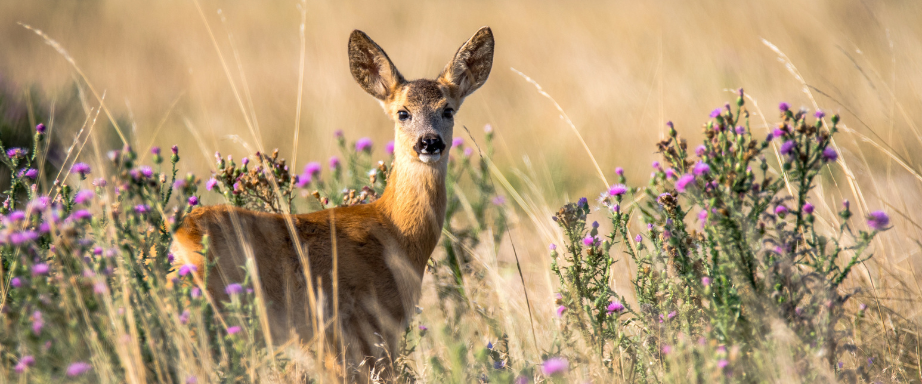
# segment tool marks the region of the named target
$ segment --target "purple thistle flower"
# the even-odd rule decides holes
[[[677,315],[677,311],[671,311],[671,312],[667,314],[667,320],[671,320],[672,319]]]
[[[722,369],[726,368],[729,364],[728,360],[724,359],[720,359],[717,363],[717,367],[721,369]]]
[[[424,325],[420,324],[418,327],[418,329],[422,332],[424,332],[428,330],[428,327]]]
[[[585,246],[591,246],[595,243],[596,239],[590,235],[587,235],[582,241]]]
[[[76,362],[67,367],[66,374],[69,377],[75,377],[80,376],[92,370],[92,365],[85,362]]]
[[[672,348],[670,345],[666,344],[664,344],[661,349],[662,353],[665,355],[671,354]]]
[[[196,376],[188,376],[185,382],[187,384],[197,384],[198,382]]]
[[[105,179],[101,178],[98,178],[92,182],[95,187],[99,187],[101,188],[105,187],[107,185],[107,181]]]
[[[322,168],[319,162],[309,162],[304,168],[304,173],[307,174],[311,175],[312,177],[317,176],[320,174]]]
[[[95,295],[96,294],[103,294],[106,292],[106,288],[107,288],[104,282],[100,281],[98,281],[93,286]]]
[[[197,266],[193,264],[185,264],[180,267],[178,274],[181,276],[185,276],[195,272],[197,272]]]
[[[33,168],[29,168],[22,171],[20,172],[23,174],[21,175],[34,180],[38,175],[38,171]]]
[[[338,157],[334,156],[329,159],[329,165],[330,169],[334,171],[340,167],[340,161]]]
[[[146,214],[150,212],[150,208],[147,205],[143,204],[139,204],[134,207],[134,210],[137,214],[142,215]]]
[[[695,176],[691,174],[685,174],[676,181],[675,186],[678,192],[682,193],[686,192],[689,185],[695,182]]]
[[[696,156],[701,157],[705,154],[707,149],[706,148],[704,145],[698,145],[700,146],[696,147],[695,152]]]
[[[850,208],[850,204],[849,200],[845,199],[842,203],[843,207],[845,210],[849,210]]]
[[[44,325],[42,314],[40,311],[34,311],[32,315],[32,321],[33,319],[32,328],[33,334],[40,335]]]
[[[582,197],[578,200],[577,205],[580,207],[587,207],[588,205],[588,200],[586,197]]]
[[[707,163],[701,162],[700,161],[693,167],[693,172],[695,176],[701,176],[710,172],[710,167]]]
[[[621,301],[612,301],[607,307],[607,312],[609,315],[613,313],[618,312],[618,313],[622,312],[625,308],[620,302]]]
[[[171,148],[171,151],[172,155],[178,155],[178,147],[177,145],[173,145]]]
[[[151,148],[150,152],[154,155],[160,155],[161,153],[161,149],[159,146],[155,146]]]
[[[365,137],[357,140],[355,144],[355,148],[356,152],[370,152],[373,144],[371,138]]]
[[[676,171],[672,168],[668,168],[665,170],[665,174],[667,178],[672,179],[676,178]]]
[[[77,173],[82,177],[91,172],[90,166],[85,163],[79,162],[81,163],[77,163],[72,166],[71,171]]]
[[[822,155],[824,161],[829,162],[833,162],[837,160],[838,156],[837,152],[832,148],[831,147],[827,147],[823,150]]]
[[[542,365],[542,371],[545,375],[550,376],[554,376],[560,374],[564,374],[568,369],[569,365],[567,359],[560,357],[553,357],[546,360]]]
[[[789,104],[785,102],[781,102],[779,105],[779,110],[783,112],[788,112],[790,108],[790,106]]]
[[[210,191],[216,186],[218,182],[215,178],[211,178],[205,183],[206,190]]]
[[[815,114],[813,115],[818,119],[822,119],[824,116],[825,118],[825,112],[821,110],[816,110]]]
[[[92,190],[81,190],[75,195],[74,199],[74,203],[79,204],[87,203],[94,198],[95,194]]]
[[[464,143],[464,139],[459,137],[460,138],[454,138],[452,141],[452,148],[459,147],[463,145]]]
[[[393,155],[395,150],[395,143],[394,141],[390,141],[386,144],[385,149],[386,153],[389,155]]]
[[[184,325],[188,323],[189,320],[191,315],[190,310],[186,309],[179,315],[179,319],[180,323]]]
[[[789,141],[784,142],[781,147],[780,149],[780,153],[784,155],[791,155],[796,145],[796,143],[792,140],[787,140]]]
[[[721,108],[716,108],[711,112],[709,116],[712,118],[717,118],[721,113]]]
[[[43,123],[39,123],[35,128],[36,132],[40,134],[42,134],[46,132],[46,127]]]
[[[17,210],[10,213],[8,217],[10,221],[17,222],[24,220],[26,216],[25,212]]]
[[[705,275],[702,279],[702,285],[704,286],[708,286],[711,284],[711,280],[710,277],[706,276]]]
[[[623,176],[624,172],[624,169],[621,167],[616,167],[615,169],[615,173],[619,176]]]
[[[868,214],[867,223],[870,228],[876,231],[886,230],[890,223],[890,218],[885,212],[881,211],[875,211]]]
[[[172,188],[175,190],[180,190],[185,188],[188,184],[185,179],[178,179],[173,183]]]
[[[652,167],[655,169],[659,170],[661,169],[661,165],[658,161],[654,161],[652,164]]]
[[[814,211],[814,206],[810,203],[808,202],[804,204],[803,208],[803,212],[807,214],[812,214]]]
[[[21,148],[11,148],[6,151],[6,153],[7,157],[12,158],[20,157],[24,157],[28,154],[28,150]]]
[[[505,204],[506,200],[503,196],[497,196],[492,199],[492,203],[497,206],[499,206]]]
[[[615,184],[610,187],[609,191],[609,195],[612,196],[617,196],[622,195],[627,192],[627,187],[623,184]]]
[[[739,135],[743,135],[747,132],[746,131],[745,127],[741,126],[738,126],[735,128],[735,132]]]
[[[201,293],[202,293],[201,289],[197,287],[193,287],[190,291],[190,294],[191,298],[195,299],[201,297]]]
[[[240,332],[243,329],[239,326],[232,326],[227,328],[227,333],[230,335],[234,335]]]
[[[250,161],[248,157],[243,157],[241,160],[241,162],[243,166],[247,166],[248,165]]]
[[[772,134],[774,137],[781,138],[785,136],[786,134],[786,132],[784,130],[777,128],[773,130]]]
[[[859,310],[862,311],[863,311],[867,309],[867,305],[865,303],[861,303],[860,305],[859,303]]]
[[[473,151],[473,149],[469,147],[466,147],[463,152],[463,153],[465,157],[469,157],[472,155]]]
[[[338,138],[342,138],[344,135],[343,131],[339,129],[338,129],[334,131],[334,137]]]
[[[551,243],[549,246],[549,250],[551,251],[555,251],[557,248],[556,244]]]
[[[639,234],[637,234],[634,239],[637,243],[641,243],[642,241],[643,240],[641,235]]]
[[[72,213],[70,217],[74,220],[77,221],[81,221],[89,219],[93,216],[92,215],[88,210],[82,209],[83,210],[78,210]]]
[[[567,309],[567,307],[562,305],[559,305],[556,310],[557,316],[559,318],[563,316],[563,314]]]
[[[32,275],[34,276],[45,275],[50,271],[50,267],[45,263],[39,263],[32,266]]]
[[[153,175],[153,171],[151,167],[147,166],[141,166],[139,169],[140,173],[146,178],[151,178]]]
[[[225,290],[227,294],[232,296],[235,295],[239,294],[243,292],[243,288],[240,284],[234,283],[227,285],[226,289]]]
[[[199,200],[198,197],[193,195],[194,196],[190,196],[187,201],[190,206],[195,206],[199,204]]]
[[[787,207],[784,205],[779,205],[774,209],[775,214],[780,215],[786,214],[788,211]]]
[[[493,133],[493,128],[491,124],[486,124],[483,129],[486,134],[490,134]]]

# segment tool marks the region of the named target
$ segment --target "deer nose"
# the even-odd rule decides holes
[[[421,137],[420,138],[414,147],[414,150],[419,154],[440,154],[444,150],[446,146],[440,136],[436,134],[428,134]]]

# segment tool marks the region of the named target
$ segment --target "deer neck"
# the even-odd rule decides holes
[[[410,262],[421,274],[440,237],[446,212],[447,196],[445,181],[447,170],[447,150],[443,153],[444,159],[435,165],[424,164],[410,156],[408,151],[398,147],[394,149],[397,156],[387,180],[387,185],[383,194],[378,203],[384,216],[391,222],[397,233],[397,239],[405,249]]]

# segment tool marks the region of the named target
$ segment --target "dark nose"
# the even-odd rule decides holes
[[[446,146],[439,135],[435,134],[427,134],[422,136],[414,146],[414,150],[419,154],[435,154],[440,153],[444,150]]]

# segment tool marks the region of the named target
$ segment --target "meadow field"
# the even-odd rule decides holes
[[[301,212],[320,208],[314,189],[342,204],[341,188],[361,190],[378,159],[388,162],[387,143],[394,138],[393,123],[351,77],[346,49],[349,32],[359,28],[381,45],[406,78],[435,77],[469,35],[486,24],[495,34],[496,51],[489,82],[469,98],[455,118],[455,137],[465,140],[452,153],[452,211],[424,282],[420,309],[392,360],[399,382],[922,382],[922,213],[922,2],[838,0],[747,2],[703,1],[469,2],[229,2],[202,0],[145,2],[36,0],[0,2],[0,137],[4,150],[23,146],[30,154],[7,153],[1,184],[11,203],[3,208],[0,280],[0,382],[245,382],[332,381],[314,344],[269,346],[260,335],[260,307],[236,303],[219,327],[209,303],[190,298],[191,287],[165,285],[167,236],[144,228],[167,228],[193,204],[228,204],[228,196],[204,187],[217,169],[216,152],[234,169],[243,157],[277,151],[294,174],[313,161],[323,164],[322,185],[291,187],[294,205]],[[44,196],[73,218],[79,190],[95,191],[85,217],[66,222],[77,229],[14,242],[10,236],[29,227],[11,216]],[[764,267],[748,276],[714,261],[735,243]],[[683,243],[711,266],[682,265],[669,256]],[[806,276],[827,290],[793,284],[790,295],[811,304],[787,306],[785,283]],[[165,178],[158,183],[133,183],[131,171],[144,166]],[[797,259],[776,285],[768,284],[781,261],[767,252]],[[716,182],[688,188],[677,186],[684,173]],[[820,238],[843,241],[830,262]],[[732,159],[752,139],[753,157]],[[225,332],[234,321],[246,330],[244,337]],[[344,161],[339,172],[325,166],[333,155]],[[90,277],[79,264],[84,253],[95,271]],[[719,210],[723,201],[739,203],[740,212]],[[742,174],[751,175],[745,190],[733,189]],[[84,179],[73,165],[84,162],[92,171]],[[37,177],[17,173],[26,163],[39,172]],[[372,140],[370,149],[353,149],[360,137]],[[13,284],[16,276],[28,276],[27,289]],[[572,279],[589,270],[595,283]],[[730,228],[743,228],[744,235],[725,235]]]

